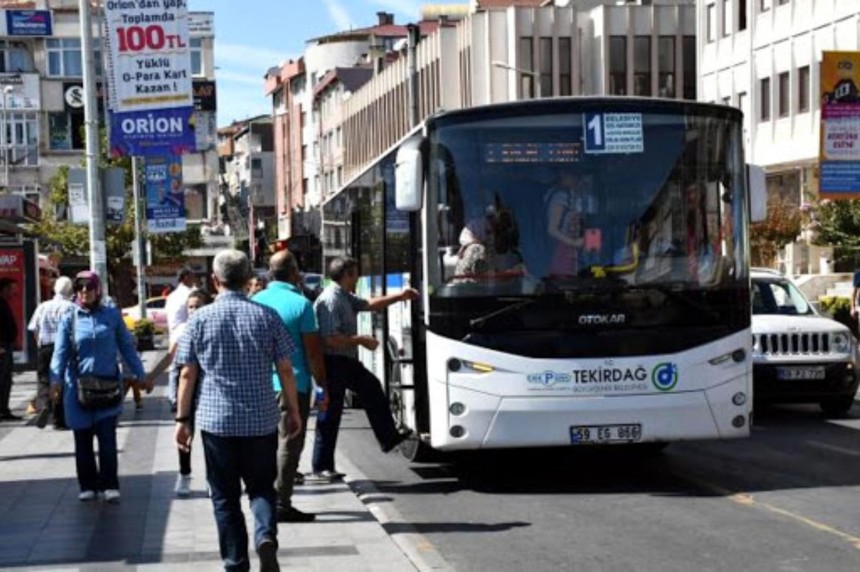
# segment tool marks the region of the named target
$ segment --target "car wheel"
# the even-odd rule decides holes
[[[852,408],[854,401],[854,396],[843,396],[845,397],[832,398],[821,401],[820,405],[823,412],[829,416],[843,416]]]

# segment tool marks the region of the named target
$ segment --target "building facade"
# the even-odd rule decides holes
[[[700,0],[697,4],[700,64],[700,100],[737,106],[743,111],[747,161],[766,168],[769,195],[803,208],[818,195],[818,159],[820,124],[820,68],[823,51],[860,51],[860,3],[840,0]],[[809,273],[827,269],[828,252],[809,246],[802,240],[788,248],[780,262],[783,269],[793,273]]]
[[[476,10],[459,22],[448,22],[417,45],[418,120],[440,111],[538,97],[555,97],[575,95],[631,95],[696,99],[696,4],[691,0],[625,3],[604,0],[555,6],[542,2],[540,7],[521,6],[511,2],[477,2]],[[411,125],[407,80],[409,62],[402,56],[344,102],[343,116],[345,145],[344,182],[349,181],[408,132]]]

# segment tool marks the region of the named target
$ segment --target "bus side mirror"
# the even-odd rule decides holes
[[[747,172],[750,203],[750,219],[752,223],[765,221],[767,217],[767,193],[765,172],[762,166],[747,164]]]
[[[423,175],[423,159],[421,150],[423,138],[419,137],[413,137],[402,144],[397,152],[395,174],[395,205],[398,210],[412,212],[420,210],[422,205]]]

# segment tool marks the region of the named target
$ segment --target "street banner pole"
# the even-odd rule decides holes
[[[142,229],[143,227],[142,221],[144,209],[142,207],[140,191],[140,168],[138,156],[132,156],[132,163],[133,185],[133,196],[135,212],[135,240],[137,255],[137,259],[135,263],[137,267],[137,283],[139,314],[142,320],[146,318],[146,308],[145,269],[145,246]]]
[[[101,278],[104,297],[108,295],[109,283],[107,269],[106,238],[104,204],[99,174],[99,139],[94,57],[90,4],[89,0],[79,0],[79,5],[81,32],[81,44],[83,64],[83,73],[85,140],[85,154],[90,217],[90,267]]]

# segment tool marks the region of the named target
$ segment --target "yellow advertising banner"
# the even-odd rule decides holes
[[[820,168],[819,191],[822,198],[835,199],[849,199],[860,198],[860,89],[860,52],[823,52],[820,89],[821,99],[820,151],[819,156]]]

